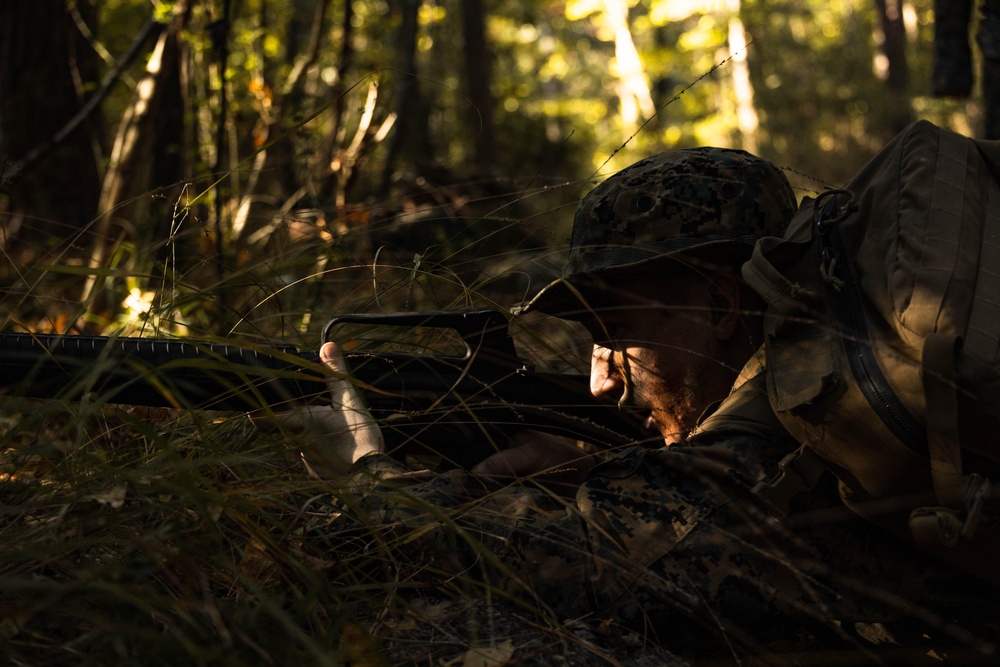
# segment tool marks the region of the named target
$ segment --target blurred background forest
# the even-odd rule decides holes
[[[907,122],[923,117],[968,134],[982,134],[983,114],[978,83],[970,97],[941,99],[931,96],[934,0],[367,0],[36,0],[0,3],[0,244],[0,328],[63,331],[227,335],[235,330],[285,337],[311,329],[313,310],[389,310],[497,303],[506,309],[559,270],[575,203],[595,182],[640,157],[674,146],[714,145],[746,148],[783,166],[802,195],[843,182]]]

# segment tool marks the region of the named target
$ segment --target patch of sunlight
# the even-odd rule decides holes
[[[726,9],[726,0],[653,0],[649,9],[649,19],[655,26],[662,26],[672,22],[682,21],[693,15],[720,12]]]
[[[565,15],[568,20],[573,21],[581,20],[594,13],[602,11],[604,6],[603,0],[570,0],[566,3],[565,10]]]
[[[696,27],[683,33],[677,42],[681,50],[692,51],[716,46],[719,40],[719,36],[716,30],[716,22],[715,18],[709,15],[704,15],[699,20]]]
[[[270,34],[265,36],[263,43],[263,48],[264,54],[268,57],[274,57],[278,55],[281,45],[281,40],[276,35]]]
[[[447,10],[442,4],[421,4],[419,10],[419,24],[426,25],[442,21],[447,15]]]

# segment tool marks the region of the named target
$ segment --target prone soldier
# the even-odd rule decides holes
[[[743,151],[716,148],[673,150],[638,162],[610,178],[583,199],[574,220],[570,262],[564,274],[518,311],[541,311],[581,322],[593,337],[591,392],[618,398],[621,409],[639,412],[662,437],[662,447],[635,446],[605,457],[594,457],[572,444],[528,432],[470,472],[435,473],[409,470],[382,453],[382,435],[352,386],[335,343],[325,344],[320,355],[333,371],[331,407],[316,408],[308,415],[318,436],[307,456],[321,475],[349,477],[352,501],[326,531],[353,531],[359,524],[382,535],[373,542],[402,552],[408,562],[435,560],[451,573],[475,573],[493,587],[534,599],[563,618],[590,617],[605,631],[624,626],[655,639],[670,650],[696,658],[760,656],[819,649],[854,650],[861,659],[881,659],[886,644],[906,647],[908,662],[934,648],[952,657],[989,659],[996,647],[986,637],[997,621],[991,595],[983,595],[983,583],[938,562],[847,511],[839,500],[836,479],[824,469],[800,470],[804,488],[780,509],[761,490],[788,471],[781,465],[799,446],[780,425],[768,403],[761,346],[761,300],[739,280],[739,268],[760,236],[780,234],[797,207],[793,193],[780,169]],[[543,484],[556,478],[574,491],[562,499]]]

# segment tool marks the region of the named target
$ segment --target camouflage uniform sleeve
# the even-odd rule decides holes
[[[748,442],[728,442],[723,445],[655,450],[632,447],[597,467],[572,503],[525,484],[505,487],[459,470],[441,474],[408,471],[388,457],[376,455],[363,458],[356,469],[355,516],[382,533],[381,544],[394,544],[411,563],[435,562],[454,572],[466,572],[473,561],[488,562],[489,584],[542,601],[565,618],[599,613],[631,626],[644,625],[643,618],[655,610],[657,615],[716,613],[728,592],[724,582],[715,580],[720,559],[732,558],[736,576],[763,577],[763,573],[746,571],[744,538],[731,532],[732,525],[713,525],[720,509],[732,500],[722,492],[724,485],[746,489],[764,473],[751,460],[761,454]],[[739,590],[740,601],[752,615],[766,615],[770,602],[766,593],[751,599]]]
[[[584,538],[581,588],[587,591],[590,606],[610,623],[619,622],[654,636],[674,651],[707,653],[793,641],[842,646],[858,641],[855,624],[891,624],[940,630],[947,618],[997,618],[990,596],[983,596],[981,583],[917,551],[908,543],[851,513],[840,501],[836,479],[827,473],[813,489],[795,496],[786,515],[772,516],[755,495],[756,484],[777,478],[782,460],[799,447],[794,441],[721,428],[699,434],[687,443],[657,450],[634,450],[595,469],[578,495],[576,505]]]
[[[489,584],[502,590],[532,596],[566,615],[588,614],[590,607],[576,594],[584,576],[585,538],[579,513],[572,501],[526,483],[507,485],[459,470],[442,473],[409,470],[386,455],[368,455],[355,464],[353,491],[349,510],[354,518],[379,533],[379,544],[391,544],[408,563],[434,563],[450,573],[466,572],[475,561],[485,565],[475,575],[489,577]]]
[[[589,574],[585,583],[595,608],[604,610],[608,617],[661,636],[673,650],[682,648],[678,643],[707,641],[706,637],[722,637],[737,644],[768,642],[803,632],[829,596],[790,565],[790,554],[766,535],[777,523],[759,507],[750,489],[776,472],[776,463],[792,449],[789,443],[778,444],[747,436],[731,435],[709,442],[682,445],[655,451],[641,450],[598,467],[576,500],[586,529]]]
[[[573,503],[526,485],[504,487],[461,471],[439,474],[409,472],[382,455],[362,459],[357,474],[369,481],[354,494],[353,516],[381,535],[377,541],[417,569],[429,565],[449,576],[468,575],[504,591],[526,596],[563,618],[586,617],[603,620],[607,629],[620,624],[656,637],[672,650],[725,651],[798,636],[837,636],[839,620],[879,622],[899,617],[927,590],[926,571],[913,554],[861,521],[833,512],[835,487],[802,498],[794,515],[781,521],[766,514],[751,492],[756,483],[777,475],[778,463],[796,444],[723,431],[699,435],[694,442],[661,449],[631,448],[595,468]]]

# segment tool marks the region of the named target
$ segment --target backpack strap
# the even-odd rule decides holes
[[[773,441],[790,440],[791,436],[774,413],[768,394],[765,352],[762,346],[745,365],[729,397],[723,401],[715,412],[700,423],[690,437],[723,431],[738,432]],[[828,468],[822,458],[806,445],[800,445],[778,463],[778,472],[771,478],[759,482],[750,490],[772,516],[783,517],[789,514],[791,501],[800,494],[814,488]]]
[[[778,465],[778,472],[773,478],[759,482],[753,487],[752,492],[765,506],[771,515],[781,518],[790,514],[792,500],[802,493],[813,489],[828,470],[826,462],[808,445],[802,445],[783,458]]]
[[[820,296],[785,276],[775,263],[783,265],[792,258],[805,254],[813,244],[813,240],[811,236],[804,239],[789,240],[772,237],[761,238],[755,245],[751,260],[746,262],[741,269],[742,275],[747,284],[763,298],[768,306],[768,310],[780,316],[791,316],[800,312],[803,308],[803,302],[809,303],[819,301]],[[772,255],[780,256],[772,259]]]
[[[956,356],[962,343],[958,336],[935,333],[927,336],[924,342],[922,358],[922,379],[926,403],[926,429],[932,481],[936,497],[941,504],[948,507],[958,507],[962,505],[964,493],[962,486],[962,466],[958,417],[958,400],[956,380]]]
[[[767,439],[791,438],[774,413],[769,400],[766,379],[766,364],[764,347],[760,347],[746,363],[735,381],[730,394],[702,418],[688,436],[688,440],[695,439],[709,433],[716,434],[723,431],[744,433]]]
[[[928,451],[933,489],[940,506],[916,508],[910,515],[909,525],[915,540],[925,547],[953,547],[960,537],[971,538],[981,520],[984,505],[991,495],[990,480],[974,473],[963,479],[956,366],[962,343],[962,337],[935,333],[927,336],[923,347],[922,378],[926,403],[926,424]]]

